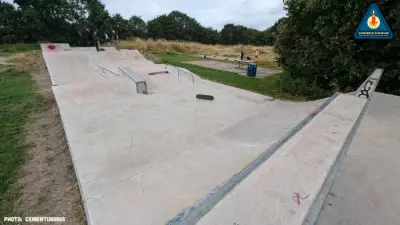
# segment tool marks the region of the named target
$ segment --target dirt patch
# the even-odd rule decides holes
[[[3,56],[0,55],[0,65],[12,65],[10,64],[12,63],[8,62],[7,57]]]
[[[40,53],[36,52],[32,52],[25,55],[16,55],[13,62],[18,64],[17,68],[31,73],[38,87],[37,89],[45,101],[43,107],[32,115],[28,124],[26,125],[25,130],[29,147],[25,164],[22,169],[19,181],[21,196],[14,207],[24,216],[39,216],[62,217],[66,218],[65,225],[81,225],[86,224],[84,211],[71,158],[60,117],[57,105],[52,92],[50,78]]]
[[[38,71],[41,71],[41,67],[43,63],[41,53],[38,49],[37,51],[34,51],[22,53],[18,53],[11,56],[7,58],[6,62],[14,65],[15,68],[19,71],[31,72],[38,73]]]

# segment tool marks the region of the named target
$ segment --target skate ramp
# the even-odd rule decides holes
[[[341,94],[336,94],[322,105],[321,109],[314,112],[263,153],[253,162],[192,205],[184,209],[167,224],[286,224],[314,224],[323,203],[336,176],[339,167],[365,113],[370,99],[366,94],[358,97]],[[377,85],[383,70],[377,68],[361,87],[371,96]],[[368,88],[364,85],[369,82]]]
[[[151,110],[152,106],[136,99],[131,103],[123,100],[127,113],[111,113],[110,110],[119,107],[108,107],[101,110],[105,115],[109,115],[107,129],[97,134],[88,134],[72,148],[79,152],[76,158],[77,165],[82,165],[80,175],[85,181],[83,188],[94,224],[164,224],[184,207],[210,191],[216,185],[230,177],[233,171],[238,170],[250,162],[281,135],[285,133],[291,126],[309,113],[309,108],[313,108],[314,104],[307,105],[299,112],[295,104],[283,109],[280,104],[262,105],[254,105],[243,100],[236,101],[231,107],[196,100],[192,97],[181,97],[166,96],[157,103],[160,112]],[[269,127],[274,136],[265,136],[250,140],[243,139],[240,145],[233,141],[240,138],[240,130],[247,130],[248,135],[261,129],[263,125]],[[81,114],[65,121],[73,121],[87,130],[93,130],[93,126],[104,127],[89,119],[89,115],[98,110],[97,108],[88,113]],[[282,120],[266,116],[262,112],[282,109],[288,114],[280,113]],[[216,93],[220,101],[231,102],[235,98]],[[237,124],[237,121],[249,118],[252,123]],[[267,120],[255,127],[257,117]],[[98,151],[90,150],[86,147],[95,145]],[[111,217],[105,215],[111,210],[115,214]],[[261,109],[261,113],[249,114],[249,110],[256,112]],[[289,119],[284,115],[295,115]],[[77,133],[76,139],[84,133]],[[189,94],[181,92],[181,96]],[[155,97],[155,94],[145,97]],[[129,127],[124,126],[128,121]],[[117,138],[118,142],[111,141]],[[152,105],[157,102],[152,100]],[[133,106],[134,101],[138,106]],[[87,149],[85,153],[80,151]]]
[[[73,86],[65,85],[53,87],[53,91],[56,97],[59,107],[73,107],[90,104],[95,104],[101,102],[109,101],[113,101],[126,98],[129,98],[133,95],[137,95],[135,85],[130,81],[125,79],[121,80],[115,80],[112,82],[106,80],[94,82],[87,82],[75,84]]]
[[[154,63],[148,60],[137,50],[121,50],[121,52],[125,53],[128,57],[129,58],[134,61],[140,61],[149,63],[153,64]]]
[[[244,224],[302,224],[329,173],[337,158],[347,137],[358,120],[367,100],[347,95],[340,95],[308,124],[289,140],[267,161],[261,165],[233,190],[208,213],[196,223],[199,224],[231,224],[235,223]]]
[[[222,85],[207,81],[193,83],[185,79],[180,78],[174,73],[157,76],[144,75],[166,66],[132,60],[130,66],[156,85],[151,95],[142,95],[135,93],[134,84],[121,76],[89,81],[82,78],[81,83],[73,82],[53,88],[59,108],[82,193],[90,224],[132,224],[132,218],[140,224],[165,223],[184,207],[207,193],[216,185],[226,179],[234,172],[253,160],[265,146],[270,145],[280,134],[284,134],[289,127],[308,114],[318,103],[305,104],[299,113],[298,103],[288,103],[284,111],[294,116],[290,119],[283,119],[281,126],[269,111],[279,112],[285,106],[284,102],[261,102],[247,100],[261,98],[258,94],[244,92],[247,98],[239,98]],[[263,115],[272,115],[263,119],[270,122],[276,135],[252,140],[243,139],[240,145],[229,143],[229,132],[237,140],[241,134],[233,130],[248,129],[245,123],[237,125],[239,121]],[[206,93],[214,95],[216,100],[212,102],[196,99],[197,93]],[[180,191],[185,198],[159,189],[167,185],[171,187],[170,191]],[[117,208],[110,216],[105,217],[110,207]],[[205,179],[196,179],[190,174],[195,174]],[[128,218],[127,210],[136,213]],[[217,173],[210,171],[208,167],[221,171]],[[105,58],[106,62],[116,65],[112,60]],[[154,216],[151,207],[160,213]],[[51,59],[46,61],[49,65],[55,61]],[[85,62],[77,59],[76,64]],[[89,63],[95,63],[100,61],[93,60]],[[252,119],[252,125],[257,119]],[[165,205],[175,205],[169,208]],[[62,59],[68,61],[72,59]]]
[[[57,52],[70,51],[72,50],[69,44],[67,43],[42,43],[44,44],[40,44],[43,53],[44,52]]]
[[[83,49],[75,51],[61,52],[43,53],[52,78],[63,85],[53,87],[69,146],[89,224],[164,224],[186,207],[200,199],[234,174],[250,163],[323,102],[296,103],[279,101],[271,101],[268,97],[204,80],[197,78],[194,83],[182,77],[172,70],[167,74],[148,77],[148,73],[164,69],[166,65],[156,65],[144,59],[137,51],[119,52],[108,54]],[[99,75],[94,68],[97,63],[102,63],[108,68],[112,69],[122,65],[130,67],[154,85],[151,95],[136,94],[135,84],[124,76],[115,76],[111,74]],[[200,100],[194,97],[199,93],[214,95],[215,101]]]
[[[53,86],[57,86],[64,85],[80,83],[85,82],[93,82],[100,81],[106,79],[105,77],[96,72],[95,67],[90,63],[90,59],[88,53],[84,52],[76,52],[73,51],[69,52],[63,52],[51,53],[43,52],[43,54],[50,76]]]

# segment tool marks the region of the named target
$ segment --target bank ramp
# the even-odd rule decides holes
[[[167,224],[183,224],[187,225],[194,224],[206,225],[213,224],[271,224],[277,225],[294,224],[314,224],[340,166],[342,160],[358,128],[377,85],[384,70],[377,69],[370,76],[358,89],[355,96],[338,93],[329,99],[282,138],[264,152],[253,162],[194,204],[186,208]]]

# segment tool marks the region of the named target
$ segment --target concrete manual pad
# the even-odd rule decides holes
[[[204,80],[196,76],[195,81],[179,76],[173,67],[168,75],[149,76],[148,73],[166,66],[156,65],[146,60],[136,51],[114,51],[109,54],[80,48],[77,52],[73,47],[71,52],[43,53],[53,82],[61,85],[53,87],[68,142],[87,215],[88,223],[92,225],[157,224],[164,224],[186,206],[203,196],[253,160],[264,150],[317,107],[321,102],[296,103],[277,101],[265,101],[268,97]],[[154,85],[149,95],[136,93],[133,82],[126,77],[107,74],[101,77],[96,68],[97,63],[103,63],[111,68],[122,66],[129,66],[136,72]],[[198,93],[213,95],[216,99],[211,102],[194,98]]]
[[[196,224],[202,225],[233,224],[246,224],[291,225],[302,224],[313,202],[330,171],[349,133],[359,117],[361,112],[367,100],[348,95],[340,95],[308,124],[286,143],[267,161],[258,168],[224,198],[207,214]]]

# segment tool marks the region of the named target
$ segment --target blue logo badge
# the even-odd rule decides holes
[[[387,24],[378,7],[376,4],[372,4],[369,8],[358,28],[354,36],[357,39],[380,39],[378,40],[387,39],[391,39],[393,38],[393,34],[391,30]]]

